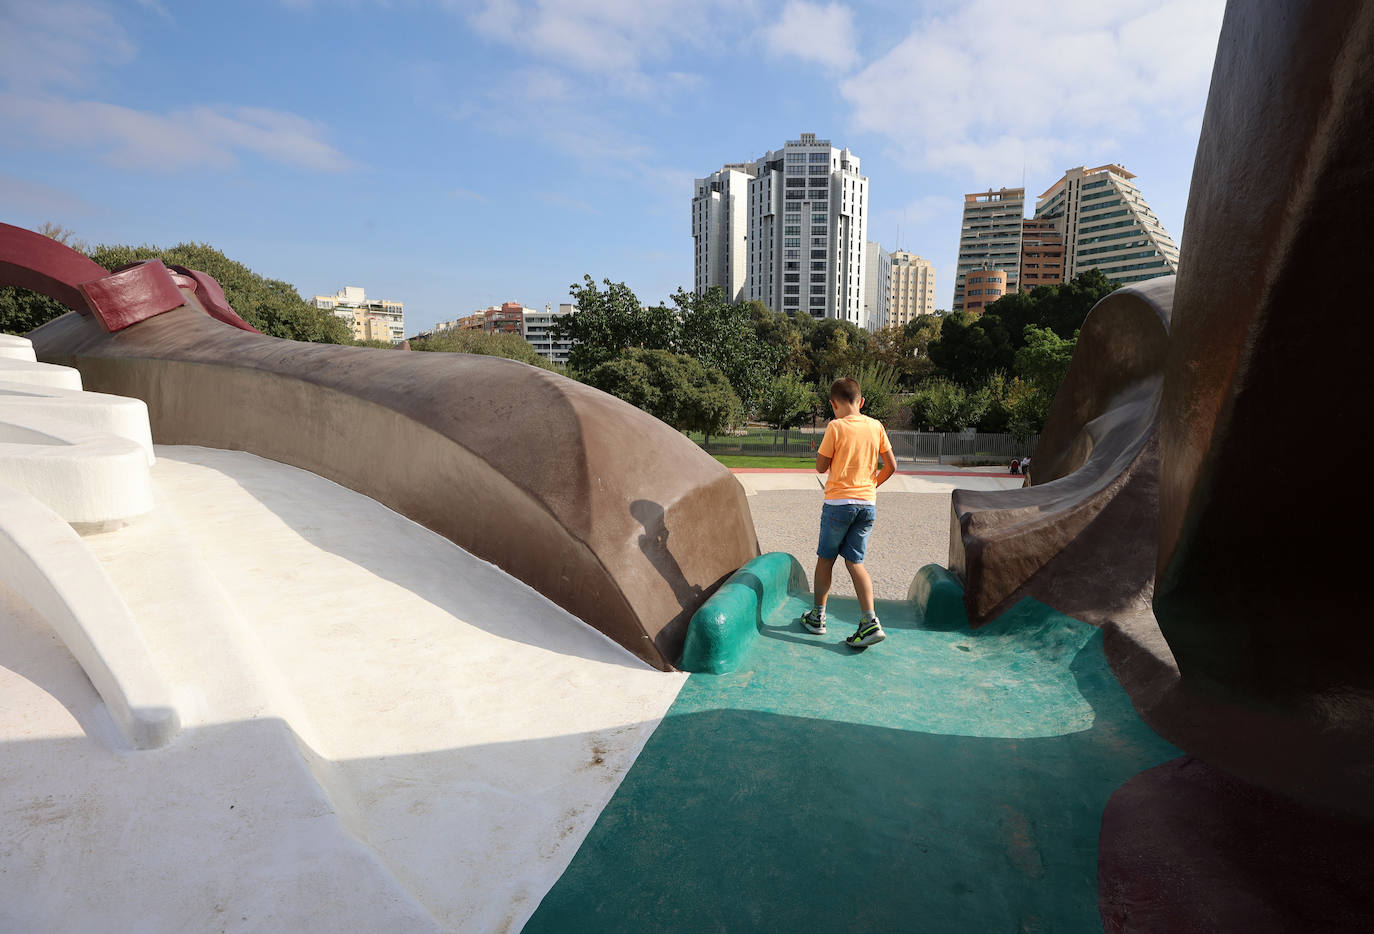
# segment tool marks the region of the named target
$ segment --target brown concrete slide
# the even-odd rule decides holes
[[[379,350],[293,342],[259,335],[211,316],[198,297],[206,287],[190,275],[172,276],[181,301],[173,310],[138,313],[143,296],[165,294],[166,269],[133,266],[136,288],[52,288],[33,268],[57,269],[46,280],[105,273],[60,256],[66,268],[44,260],[59,244],[13,227],[0,228],[0,271],[26,269],[22,282],[75,305],[82,295],[88,305],[29,334],[40,360],[77,367],[87,389],[142,398],[149,406],[154,441],[247,451],[308,470],[372,497],[506,570],[661,670],[677,662],[691,613],[720,582],[759,552],[743,490],[727,470],[677,431],[620,400],[554,373],[496,357]],[[91,296],[114,294],[102,309]]]
[[[1374,2],[1248,0],[1229,4],[1223,24],[1189,195],[1182,260],[1176,282],[1116,292],[1092,311],[1034,459],[1034,487],[1019,492],[956,495],[950,562],[965,574],[970,617],[981,621],[1025,595],[1105,627],[1103,648],[1143,718],[1187,755],[1136,777],[1113,796],[1104,814],[1099,855],[1100,908],[1107,931],[1367,931],[1374,927],[1370,853],[1374,850],[1374,633],[1365,541],[1374,525],[1374,507],[1360,484],[1374,453],[1368,422],[1374,330],[1356,265],[1332,265],[1333,259],[1374,256],[1374,164],[1369,144],[1374,118]]]

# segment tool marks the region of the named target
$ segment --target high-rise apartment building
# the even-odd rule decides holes
[[[1035,220],[1052,221],[1063,238],[1066,279],[1096,268],[1112,280],[1125,284],[1176,273],[1179,249],[1151,210],[1133,180],[1136,176],[1119,165],[1111,164],[1088,169],[1081,166],[1070,169],[1036,201]]]
[[[1050,285],[1065,282],[1064,239],[1053,220],[1025,219],[1023,225],[1019,286],[1024,292],[1038,285]]]
[[[551,304],[547,303],[542,313],[531,309],[524,309],[523,316],[524,336],[538,354],[551,362],[567,365],[572,342],[555,340],[552,331],[554,323],[562,317],[576,312],[576,307],[569,303],[561,303],[555,312]]]
[[[1009,291],[1009,277],[1006,271],[988,264],[980,268],[971,269],[966,272],[965,309],[969,314],[981,314],[990,305]]]
[[[891,293],[891,254],[877,243],[868,242],[866,246],[864,292],[864,311],[861,326],[869,331],[876,331],[888,325]]]
[[[533,312],[533,309],[527,309],[518,302],[505,302],[498,306],[493,305],[483,311],[484,321],[483,330],[489,333],[510,333],[524,335],[524,317],[527,312]]]
[[[1008,291],[1018,287],[1021,254],[1022,222],[1024,218],[1025,188],[1003,189],[966,194],[962,221],[952,311],[966,311],[965,279],[968,272],[975,269],[993,268],[1005,271]]]
[[[316,295],[312,297],[312,304],[317,308],[330,311],[350,326],[354,340],[387,340],[398,344],[404,339],[404,307],[402,302],[386,300],[367,300],[364,288],[347,286],[332,296]]]
[[[752,164],[727,164],[719,171],[703,179],[697,179],[692,204],[692,232],[694,240],[694,291],[700,295],[713,286],[720,286],[729,301],[743,301],[747,272],[745,258],[745,239],[748,228],[749,183],[753,173]]]
[[[921,315],[935,313],[935,270],[931,262],[907,251],[897,250],[891,254],[890,294],[888,324],[895,325],[904,325]]]
[[[727,164],[718,172],[695,181],[692,205],[692,229],[694,240],[694,289],[699,293],[719,284],[730,298],[757,299],[776,311],[837,318],[863,325],[868,201],[868,179],[860,173],[860,160],[847,149],[838,149],[813,134],[806,133],[752,162]],[[742,212],[738,198],[742,182],[746,193]]]

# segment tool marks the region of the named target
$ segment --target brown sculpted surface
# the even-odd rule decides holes
[[[1168,344],[1169,306],[1175,281],[1170,276],[1110,294],[1095,306],[1084,325],[1072,363],[1056,398],[1033,460],[1032,487],[1002,492],[956,490],[953,496],[950,568],[964,578],[966,609],[974,626],[990,621],[1023,596],[1032,596],[1083,619],[1099,623],[1105,614],[1148,600],[1154,569],[1155,482],[1158,458],[1153,436],[1157,426],[1161,374]]]
[[[1164,395],[1161,431],[1160,540],[1155,613],[1185,677],[1260,702],[1333,713],[1367,732],[1374,721],[1374,647],[1367,557],[1374,516],[1369,495],[1357,489],[1316,491],[1304,475],[1316,465],[1312,446],[1293,442],[1293,435],[1330,428],[1349,433],[1331,467],[1362,472],[1374,459],[1368,416],[1373,387],[1374,319],[1350,291],[1349,277],[1328,275],[1330,257],[1374,257],[1374,154],[1374,3],[1266,2],[1233,3],[1227,11],[1192,180]],[[1337,315],[1328,331],[1313,316],[1321,308]]]
[[[187,304],[108,336],[89,316],[66,315],[29,335],[42,360],[77,366],[88,389],[143,398],[148,404],[155,441],[243,450],[309,470],[372,497],[508,571],[660,669],[671,668],[681,650],[687,620],[705,594],[758,552],[744,493],[729,472],[679,433],[625,402],[555,374],[504,359],[452,354],[403,353],[285,341],[229,327],[209,317],[189,288],[181,290]]]
[[[1099,867],[1100,905],[1106,930],[1370,930],[1374,923],[1368,883],[1374,842],[1374,648],[1367,560],[1374,508],[1359,483],[1374,455],[1367,415],[1373,396],[1374,317],[1364,312],[1362,279],[1330,275],[1331,257],[1374,256],[1374,135],[1374,4],[1249,0],[1227,8],[1197,154],[1177,281],[1113,293],[1092,312],[1034,458],[1034,488],[1006,493],[955,493],[951,564],[966,576],[969,613],[975,623],[1028,594],[1104,628],[1104,649],[1141,715],[1188,757],[1143,773],[1116,793],[1104,814]],[[1147,304],[1157,310],[1157,326],[1148,326]]]

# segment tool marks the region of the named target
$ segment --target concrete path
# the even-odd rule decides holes
[[[159,446],[153,476],[157,509],[125,528],[83,538],[124,597],[186,714],[181,735],[165,749],[124,750],[93,688],[45,622],[11,591],[0,592],[0,931],[516,931],[561,871],[682,685],[685,676],[654,671],[526,586],[365,497],[299,470],[236,452]]]

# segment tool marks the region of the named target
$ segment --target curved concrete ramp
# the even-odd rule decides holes
[[[956,490],[953,495],[950,566],[965,582],[965,600],[970,622],[976,627],[996,617],[1027,595],[1081,619],[1099,623],[1105,614],[1148,600],[1154,571],[1158,460],[1156,434],[1174,283],[1173,276],[1116,291],[1097,303],[1086,320],[1070,367],[1057,394],[1033,459],[1034,486],[1012,491]]]
[[[374,498],[524,581],[658,668],[670,669],[680,653],[688,618],[714,587],[757,554],[757,542],[743,491],[730,473],[679,433],[631,405],[557,374],[496,357],[396,352],[285,341],[233,328],[209,318],[190,289],[181,289],[186,305],[107,335],[92,316],[69,314],[30,334],[40,359],[77,367],[87,388],[146,400],[155,441],[248,451],[306,469]]]

